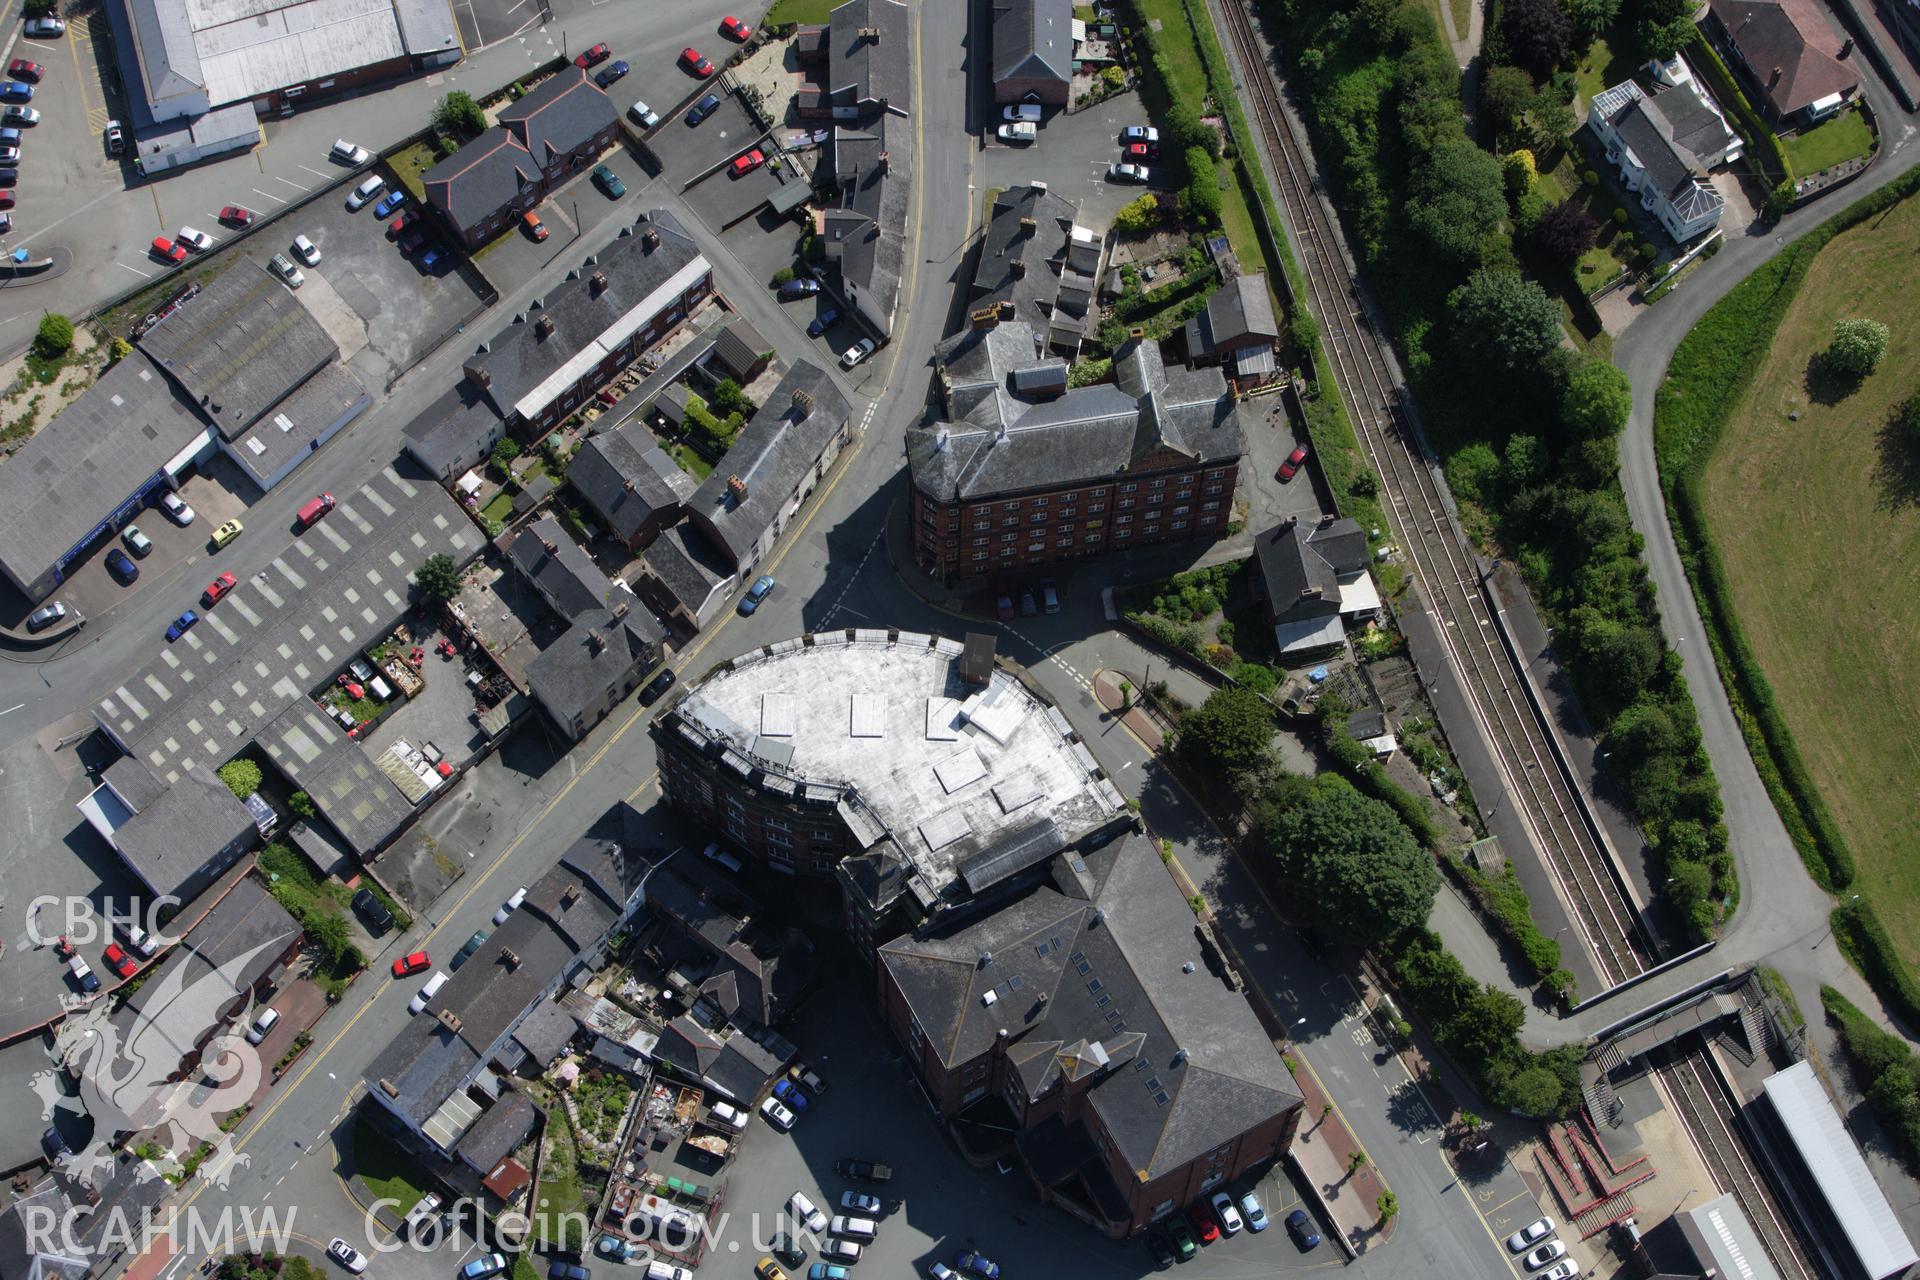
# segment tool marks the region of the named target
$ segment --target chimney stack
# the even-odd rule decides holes
[[[580,889],[578,884],[570,884],[562,896],[561,903],[562,908],[571,906],[580,896]],[[623,604],[621,608],[623,613],[625,608]]]
[[[1145,331],[1143,327],[1132,327],[1128,332],[1129,338],[1136,340],[1144,340],[1145,336]]]
[[[543,313],[537,320],[535,324],[535,330],[538,339],[543,340],[552,335],[555,329],[555,322],[551,314]]]
[[[489,370],[484,365],[476,365],[468,368],[467,372],[476,384],[484,388],[491,386],[491,376]]]
[[[509,948],[502,946],[500,957],[510,970],[517,969],[521,963],[521,959],[516,952]]]
[[[796,388],[792,394],[792,404],[799,419],[803,420],[811,415],[814,405],[814,400],[810,393],[805,388]]]
[[[650,228],[642,236],[643,250],[647,253],[651,253],[660,245],[660,235],[656,229]]]
[[[880,30],[875,27],[863,27],[858,30],[857,38],[877,45],[880,41]]]
[[[1026,265],[1023,258],[1013,258],[1008,263],[1008,268],[1011,275],[1015,278],[1023,278],[1026,273]]]
[[[730,474],[727,479],[727,490],[734,498],[736,502],[744,502],[748,495],[748,487],[745,481],[736,474]]]
[[[557,544],[543,536],[541,539],[541,544],[548,555],[557,555]]]
[[[608,279],[603,271],[596,270],[590,278],[590,297],[597,298],[608,289]]]
[[[1030,215],[1020,217],[1019,224],[1024,235],[1030,236],[1037,233],[1037,220]]]
[[[461,1030],[462,1022],[458,1015],[449,1009],[443,1008],[438,1011],[437,1016],[438,1021],[449,1031],[456,1034]]]
[[[623,600],[612,608],[611,615],[616,621],[624,619],[630,611],[630,604]],[[571,901],[573,897],[577,897],[577,886],[568,890],[570,896],[567,901]]]
[[[597,656],[603,652],[606,646],[605,638],[598,629],[590,629],[588,635],[588,644],[591,655]]]

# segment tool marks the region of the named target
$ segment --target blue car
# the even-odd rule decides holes
[[[967,1251],[955,1256],[955,1266],[960,1270],[979,1277],[983,1280],[999,1280],[1000,1272],[999,1266],[976,1251]]]
[[[1285,1224],[1289,1232],[1294,1238],[1299,1249],[1303,1252],[1311,1251],[1321,1244],[1321,1237],[1314,1229],[1311,1219],[1304,1209],[1296,1208],[1285,1218]]]
[[[422,271],[431,272],[442,262],[445,256],[443,247],[436,244],[425,252],[418,260],[418,264]]]
[[[809,1280],[849,1280],[850,1273],[846,1267],[822,1262],[816,1262],[810,1266],[807,1275]]]
[[[18,147],[22,145],[24,135],[20,128],[0,128],[0,146],[7,146]]]
[[[800,277],[788,281],[778,286],[777,295],[781,301],[793,301],[817,295],[821,288],[819,281],[806,277]]]
[[[116,547],[108,551],[105,558],[106,567],[111,575],[123,585],[129,585],[139,578],[139,569],[124,552]]]
[[[689,127],[696,127],[712,114],[720,104],[720,98],[714,94],[708,94],[697,102],[687,113],[686,122]]]
[[[186,610],[168,628],[165,635],[169,642],[178,640],[197,624],[199,617],[193,610]]]
[[[630,67],[626,61],[615,61],[596,75],[595,79],[597,84],[604,89],[629,73]]]
[[[8,81],[0,85],[0,100],[12,102],[28,102],[34,97],[35,86],[30,83],[19,81]]]
[[[406,200],[406,193],[400,189],[391,192],[386,196],[375,206],[374,215],[376,219],[384,220],[401,208]]]
[[[818,338],[824,334],[826,330],[839,320],[840,314],[836,307],[828,307],[813,321],[809,323],[807,331],[810,337]]]
[[[461,1268],[459,1273],[464,1280],[480,1280],[506,1271],[507,1265],[503,1256],[496,1252],[484,1254],[467,1263]]]
[[[740,616],[751,616],[773,589],[775,582],[771,576],[762,576],[753,583],[739,605]]]
[[[774,1086],[774,1095],[789,1106],[797,1114],[803,1114],[810,1108],[810,1099],[790,1080],[783,1079]],[[763,578],[762,581],[771,586],[771,579]]]

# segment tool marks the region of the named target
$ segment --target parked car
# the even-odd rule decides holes
[[[161,494],[160,505],[174,522],[181,527],[189,526],[194,522],[196,515],[192,508],[175,493],[169,491]]]
[[[26,628],[29,633],[37,633],[65,618],[70,610],[63,602],[53,601],[33,611],[26,619]]]
[[[292,242],[292,248],[294,252],[304,264],[310,267],[317,266],[322,259],[322,253],[314,243],[305,235],[301,234],[296,236]]]
[[[1146,1234],[1146,1243],[1155,1271],[1167,1270],[1174,1265],[1175,1259],[1172,1249],[1164,1234],[1157,1230],[1149,1230]]]
[[[69,957],[67,963],[68,971],[84,993],[90,994],[100,990],[100,981],[81,957],[76,954]]]
[[[237,580],[232,572],[222,572],[214,578],[203,592],[203,604],[210,607],[216,604],[228,594],[236,588]]]
[[[195,626],[199,620],[199,615],[194,611],[190,609],[182,612],[168,627],[165,633],[165,637],[168,642],[177,641]]]
[[[790,1196],[786,1206],[793,1220],[808,1231],[816,1235],[826,1232],[828,1225],[828,1219],[803,1192],[797,1191]]]
[[[1169,1217],[1164,1224],[1169,1242],[1175,1252],[1177,1260],[1183,1263],[1192,1259],[1197,1253],[1197,1246],[1186,1222],[1177,1214]]]
[[[1001,141],[1009,143],[1028,144],[1037,141],[1037,126],[1029,121],[1015,122],[998,126],[997,135]]]
[[[842,366],[851,369],[859,364],[876,349],[876,344],[871,337],[862,337],[842,355],[841,360]]]
[[[703,56],[694,47],[688,47],[682,50],[680,57],[680,64],[697,78],[706,79],[713,75],[715,69],[711,61]]]
[[[598,73],[595,77],[595,82],[603,89],[611,85],[629,73],[631,67],[624,59],[613,63]]]
[[[955,1267],[959,1270],[979,1277],[983,1280],[998,1280],[1000,1273],[1000,1266],[976,1251],[968,1250],[957,1255],[955,1259]]]
[[[118,157],[123,154],[125,149],[125,136],[123,128],[120,122],[116,120],[109,120],[104,131],[104,139],[109,155]]]
[[[138,962],[117,943],[109,943],[103,954],[103,958],[107,965],[122,979],[131,977],[138,967]]]
[[[395,190],[390,192],[377,203],[374,210],[374,216],[379,219],[384,220],[400,209],[406,202],[407,196],[404,190]]]
[[[931,1280],[959,1280],[958,1274],[944,1263],[937,1260],[929,1260],[927,1267],[928,1274]]]
[[[432,975],[409,1002],[408,1007],[409,1012],[416,1015],[423,1012],[428,1002],[435,996],[448,980],[448,975],[441,971],[435,971]]]
[[[636,100],[629,109],[629,116],[644,129],[652,129],[660,123],[660,116],[643,100]]]
[[[212,248],[215,242],[211,236],[190,226],[182,226],[176,237],[177,242],[197,252],[204,252]]]
[[[424,272],[431,272],[437,268],[445,258],[446,251],[443,245],[435,244],[426,249],[421,255],[418,261],[419,268]]]
[[[163,261],[173,264],[183,263],[189,254],[184,245],[177,244],[166,236],[156,236],[151,243],[151,249],[154,255]]]
[[[63,35],[66,29],[66,22],[58,17],[43,16],[28,20],[24,28],[25,34],[31,38],[48,38]]]
[[[12,127],[28,127],[36,125],[40,122],[41,114],[38,109],[18,104],[6,106],[4,112],[0,112],[0,124]]]
[[[274,254],[270,260],[269,269],[284,280],[292,289],[299,289],[304,283],[304,275],[288,258],[281,254]]]
[[[503,924],[509,916],[523,904],[528,894],[528,887],[523,885],[505,900],[492,918],[492,923],[496,926]]]
[[[121,926],[129,945],[142,958],[151,958],[159,950],[159,941],[136,924],[126,923]]]
[[[501,1254],[496,1252],[483,1255],[465,1264],[460,1270],[461,1280],[483,1280],[487,1277],[499,1274],[507,1270],[507,1262]]]
[[[1579,1265],[1569,1259],[1559,1263],[1550,1269],[1539,1274],[1534,1280],[1571,1280],[1580,1275]]]
[[[368,887],[361,887],[351,900],[352,907],[376,938],[393,927],[395,921],[389,909]]]
[[[476,930],[451,960],[450,968],[456,971],[474,955],[487,938],[488,934],[486,930]]]
[[[738,606],[740,616],[752,616],[775,587],[775,579],[769,575],[762,575],[751,585]],[[804,1101],[798,1109],[805,1110]]]
[[[153,543],[136,524],[130,524],[120,533],[121,541],[137,556],[144,558],[153,550]]]
[[[812,1264],[807,1273],[808,1280],[848,1280],[851,1274],[845,1266],[831,1263],[817,1262]]]
[[[1042,120],[1043,108],[1037,104],[1022,104],[1004,107],[1003,120],[1010,122],[1024,122],[1036,124]]]
[[[228,204],[221,209],[219,215],[219,221],[228,225],[243,228],[250,225],[256,216],[251,210],[243,206]]]
[[[212,535],[212,543],[215,549],[223,548],[239,536],[245,528],[239,519],[233,519],[224,522],[215,529]]]
[[[1244,1223],[1230,1195],[1222,1191],[1214,1194],[1210,1200],[1211,1207],[1225,1235],[1233,1236],[1243,1229]]]
[[[764,154],[760,149],[755,148],[735,158],[731,165],[731,172],[733,177],[737,178],[749,173],[762,166],[765,160]]]
[[[848,1214],[856,1214],[871,1218],[877,1218],[882,1212],[882,1202],[876,1197],[865,1193],[847,1191],[842,1193],[839,1202],[839,1207]]]
[[[363,148],[341,139],[335,142],[330,150],[330,159],[351,166],[356,166],[366,163],[370,154]]]
[[[1249,1191],[1240,1198],[1239,1205],[1249,1231],[1262,1232],[1270,1225],[1268,1217],[1260,1200],[1255,1192]]]
[[[11,80],[0,83],[0,100],[19,103],[29,102],[33,97],[36,86],[25,81]]]
[[[71,1149],[56,1127],[49,1127],[43,1134],[41,1140],[43,1150],[50,1160],[56,1161],[71,1154]]]
[[[356,211],[380,195],[386,188],[385,179],[376,173],[366,178],[354,188],[347,198],[346,206],[349,211]]]
[[[1150,126],[1132,125],[1123,129],[1120,136],[1121,144],[1143,143],[1157,144],[1159,140],[1158,132],[1156,128]]]
[[[395,960],[391,967],[393,978],[402,978],[427,969],[431,964],[428,953],[423,950],[413,952]]]
[[[1315,1229],[1307,1212],[1301,1208],[1296,1208],[1290,1212],[1285,1220],[1286,1227],[1302,1252],[1310,1251],[1318,1247],[1321,1242],[1321,1237]]]
[[[703,97],[690,108],[685,117],[687,125],[691,127],[697,126],[712,114],[720,105],[719,95],[709,94]]]
[[[547,1275],[547,1280],[591,1280],[591,1274],[589,1269],[578,1264],[561,1259],[557,1259],[550,1264]]]
[[[589,69],[611,56],[610,46],[605,43],[597,43],[584,51],[574,59],[575,65],[583,69]]]
[[[13,79],[38,83],[42,78],[45,71],[42,65],[26,59],[13,59],[8,65],[6,74]]]
[[[1059,613],[1061,608],[1056,581],[1052,579],[1045,579],[1038,584],[1043,610],[1049,614]]]
[[[1127,163],[1117,163],[1109,166],[1107,177],[1108,182],[1131,184],[1147,184],[1150,179],[1150,171],[1142,165]]]
[[[1507,1246],[1512,1253],[1522,1253],[1536,1243],[1552,1234],[1555,1229],[1555,1221],[1549,1217],[1542,1217],[1512,1234],[1507,1241]]]
[[[17,144],[0,144],[0,167],[17,168],[21,158],[21,147]]]
[[[1011,594],[1001,586],[995,585],[995,607],[998,618],[1002,621],[1009,621],[1016,616],[1015,606]]]
[[[527,210],[522,219],[525,228],[536,242],[544,241],[551,234],[535,210]]]
[[[105,562],[108,572],[123,585],[129,585],[139,577],[139,570],[120,548],[110,548],[106,554]]]
[[[596,165],[592,173],[592,180],[609,199],[619,199],[625,195],[626,190],[620,178],[605,164]]]
[[[796,1062],[787,1072],[788,1077],[797,1083],[816,1099],[826,1091],[826,1084],[820,1076],[803,1062]]]
[[[810,1109],[811,1101],[803,1091],[792,1081],[784,1078],[775,1083],[773,1090],[773,1096],[777,1097],[797,1114],[804,1114]]]
[[[1288,482],[1298,473],[1305,461],[1309,452],[1307,446],[1296,446],[1277,470],[1276,475],[1281,482]]]
[[[342,1238],[334,1237],[326,1247],[326,1253],[331,1259],[353,1274],[360,1274],[366,1270],[368,1261],[366,1257]]]
[[[862,1251],[862,1246],[854,1241],[839,1237],[831,1237],[820,1246],[820,1251],[823,1257],[849,1264],[855,1264],[859,1261]]]
[[[883,1183],[891,1180],[893,1173],[891,1166],[859,1158],[842,1158],[836,1162],[834,1169],[837,1174],[857,1180],[872,1183]]]
[[[1189,1207],[1187,1218],[1198,1240],[1203,1244],[1210,1244],[1221,1238],[1220,1226],[1203,1203],[1196,1203]]]
[[[391,239],[397,239],[410,228],[415,227],[420,221],[420,215],[418,210],[409,208],[403,211],[389,223],[386,234]]]
[[[720,27],[721,31],[731,38],[741,42],[749,40],[752,35],[752,28],[733,15],[727,15],[721,20]]]
[[[1567,1249],[1564,1243],[1556,1239],[1542,1244],[1526,1255],[1524,1263],[1528,1270],[1537,1270],[1566,1256]]]
[[[778,286],[777,295],[781,301],[792,301],[814,296],[820,292],[821,286],[819,281],[806,277],[800,277],[788,281]]]
[[[303,531],[311,527],[328,514],[338,505],[332,492],[322,492],[303,504],[296,514],[296,522],[298,529]]]
[[[666,692],[676,680],[676,674],[671,668],[663,670],[642,689],[638,699],[642,705],[650,705]]]
[[[762,1257],[756,1263],[753,1270],[754,1275],[760,1280],[790,1280],[785,1271],[770,1257]]]
[[[1032,589],[1026,589],[1021,592],[1020,599],[1020,609],[1022,616],[1029,617],[1036,616],[1038,612],[1038,604]]]
[[[247,1041],[252,1044],[260,1045],[280,1019],[280,1011],[274,1008],[268,1007],[261,1010],[252,1021],[246,1034]],[[350,1270],[358,1271],[364,1269],[364,1263],[362,1267],[349,1267]]]
[[[790,1131],[795,1123],[795,1114],[773,1097],[767,1097],[761,1105],[761,1112],[771,1125],[783,1132]]]
[[[808,325],[807,330],[810,337],[817,338],[823,336],[827,329],[840,319],[840,313],[836,307],[827,307]]]

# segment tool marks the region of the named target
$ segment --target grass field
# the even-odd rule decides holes
[[[1857,858],[1860,876],[1851,887],[1872,903],[1908,964],[1920,964],[1920,793],[1910,783],[1920,772],[1920,663],[1912,640],[1920,628],[1920,594],[1911,589],[1912,566],[1920,559],[1920,460],[1893,444],[1884,430],[1892,405],[1919,390],[1920,333],[1910,321],[1910,291],[1920,287],[1912,246],[1920,239],[1920,201],[1909,200],[1834,239],[1817,257],[1745,399],[1737,406],[1705,472],[1702,495],[1736,611],[1812,779]],[[1828,345],[1834,320],[1852,316],[1878,318],[1892,329],[1892,344],[1877,372],[1844,396],[1809,376],[1809,361]]]
[[[770,27],[791,23],[814,24],[827,22],[831,9],[842,0],[776,0],[761,24]]]
[[[1872,133],[1859,109],[1851,107],[1834,118],[1784,141],[1785,151],[1795,174],[1801,176],[1809,175],[1850,159],[1866,156],[1872,149]]]

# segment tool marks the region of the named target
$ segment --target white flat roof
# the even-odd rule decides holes
[[[378,62],[401,57],[406,53],[391,0],[307,0],[285,5],[268,0],[189,0],[187,8],[209,101],[217,104],[249,100],[289,85],[317,81]]]
[[[1805,1163],[1862,1269],[1874,1280],[1900,1275],[1920,1259],[1808,1060],[1768,1077],[1763,1087],[1786,1133]]]

